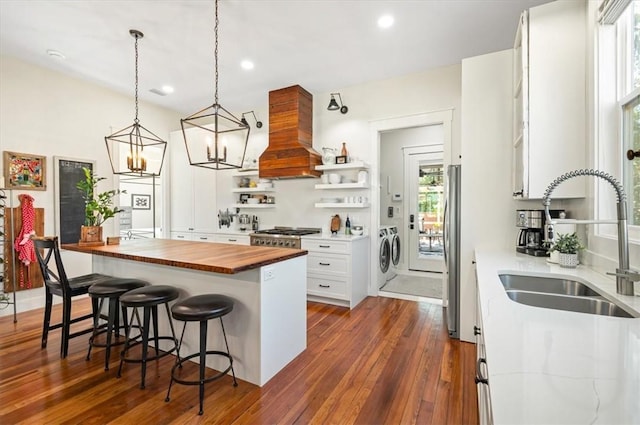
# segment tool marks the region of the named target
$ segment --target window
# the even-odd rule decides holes
[[[597,34],[598,67],[597,71],[598,125],[598,154],[596,158],[597,168],[621,177],[627,196],[627,220],[629,227],[629,239],[636,242],[640,240],[640,160],[628,161],[625,153],[629,149],[640,150],[640,1],[616,0],[604,0],[611,9],[617,9],[617,13],[601,19]],[[598,182],[595,208],[600,219],[611,219],[616,217],[615,204],[615,195],[606,182]],[[615,237],[615,226],[599,226],[598,235]]]
[[[628,149],[640,150],[640,92],[638,88],[640,84],[640,1],[633,1],[616,22],[617,30],[619,61],[618,77],[619,81],[619,105],[621,109],[622,121],[622,150],[624,154]],[[622,169],[625,188],[628,198],[628,225],[640,225],[640,160],[631,161],[623,159]]]

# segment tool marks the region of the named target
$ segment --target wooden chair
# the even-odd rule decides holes
[[[58,237],[33,237],[37,258],[44,281],[46,299],[41,347],[46,349],[49,330],[62,328],[61,344],[60,353],[61,358],[65,358],[68,353],[69,340],[74,337],[93,332],[93,326],[70,334],[71,324],[86,320],[90,320],[93,324],[93,313],[73,318],[71,316],[71,308],[72,298],[81,295],[87,294],[90,286],[96,283],[104,282],[115,278],[106,275],[93,273],[72,278],[68,278],[63,266],[58,243]],[[50,325],[53,300],[53,294],[63,298],[63,311],[61,323]],[[92,299],[93,311],[97,310],[98,299]],[[52,269],[55,262],[56,274]]]

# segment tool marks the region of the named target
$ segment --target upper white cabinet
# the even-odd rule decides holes
[[[189,163],[185,145],[181,131],[171,132],[170,139],[170,191],[171,195],[170,210],[171,232],[181,232],[212,233],[218,230],[216,202],[216,172],[206,168],[191,166]]]
[[[513,197],[527,199],[541,199],[547,186],[556,178],[566,172],[585,167],[586,161],[586,21],[586,2],[572,1],[558,1],[532,8],[522,14],[514,43],[514,87],[513,114],[514,120],[513,143]],[[585,182],[581,179],[571,179],[554,190],[553,198],[573,198],[585,196]]]

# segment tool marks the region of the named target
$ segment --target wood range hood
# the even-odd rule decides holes
[[[319,177],[321,172],[315,170],[316,165],[322,165],[321,155],[312,148],[313,110],[313,96],[299,85],[293,86],[269,92],[269,145],[259,158],[259,178],[281,179]]]

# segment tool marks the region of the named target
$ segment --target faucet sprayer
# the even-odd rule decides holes
[[[553,238],[553,224],[558,221],[552,221],[549,210],[551,200],[550,197],[555,188],[565,181],[578,176],[594,176],[605,180],[615,189],[617,200],[618,253],[619,261],[619,265],[615,273],[606,273],[616,276],[616,292],[623,295],[634,295],[634,289],[633,282],[640,279],[640,274],[632,271],[629,267],[629,257],[627,225],[627,212],[626,195],[622,186],[614,177],[602,171],[591,169],[581,169],[566,173],[555,179],[547,188],[543,196],[543,204],[545,208],[545,218],[550,227],[548,232]],[[590,221],[594,223],[609,223],[612,221]]]

